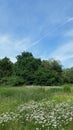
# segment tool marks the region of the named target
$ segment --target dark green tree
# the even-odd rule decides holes
[[[63,70],[63,82],[66,83],[73,83],[73,66],[72,68],[68,68]]]
[[[34,58],[32,54],[28,52],[23,52],[22,54],[17,56],[17,62],[15,64],[15,72],[16,76],[19,76],[23,78],[24,79],[24,83],[27,84],[33,84],[34,80],[35,75],[34,77],[35,70],[36,72],[38,68],[41,63],[41,60],[39,59]]]
[[[12,75],[13,71],[13,63],[11,62],[9,58],[6,57],[0,60],[0,79],[4,77],[8,77]]]

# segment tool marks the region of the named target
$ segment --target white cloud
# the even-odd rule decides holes
[[[57,50],[53,52],[50,56],[51,57],[56,58],[54,59],[61,60],[63,62],[65,62],[70,59],[73,58],[73,41],[65,44],[60,45],[59,48],[55,49]]]
[[[0,38],[0,58],[2,58],[6,56],[10,58],[14,63],[15,59],[14,57],[20,53],[27,50],[29,48],[33,46],[33,43],[32,43],[30,38],[29,37],[27,38],[19,39],[15,39],[12,37],[8,35],[1,35]]]

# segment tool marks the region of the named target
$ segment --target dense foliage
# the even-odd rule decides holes
[[[62,66],[59,61],[53,60],[55,59],[47,60],[43,60],[43,61],[40,59],[34,58],[34,55],[33,57],[32,53],[27,52],[23,52],[22,54],[17,56],[17,61],[14,63],[11,62],[9,58],[6,57],[2,59],[0,59],[0,84],[9,85],[7,84],[16,85],[24,85],[22,84],[29,85],[48,85],[46,86],[51,85],[60,85],[64,83],[73,83],[73,68],[67,69],[63,69]]]

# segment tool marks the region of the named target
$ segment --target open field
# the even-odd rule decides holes
[[[14,87],[0,87],[0,130],[73,130],[73,86],[71,85],[64,85],[66,86],[58,87],[48,87],[32,86]]]

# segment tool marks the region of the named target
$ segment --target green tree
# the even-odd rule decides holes
[[[35,70],[36,72],[38,68],[41,63],[41,60],[39,59],[34,58],[32,54],[28,52],[23,52],[22,54],[17,56],[17,62],[15,64],[15,74],[18,76],[22,77],[24,79],[24,83],[27,84],[33,84],[34,80],[34,76]]]
[[[73,66],[72,68],[68,68],[63,70],[63,79],[64,83],[73,83]]]
[[[3,77],[7,77],[12,75],[13,71],[13,63],[11,62],[9,58],[6,57],[0,60],[0,79]]]

